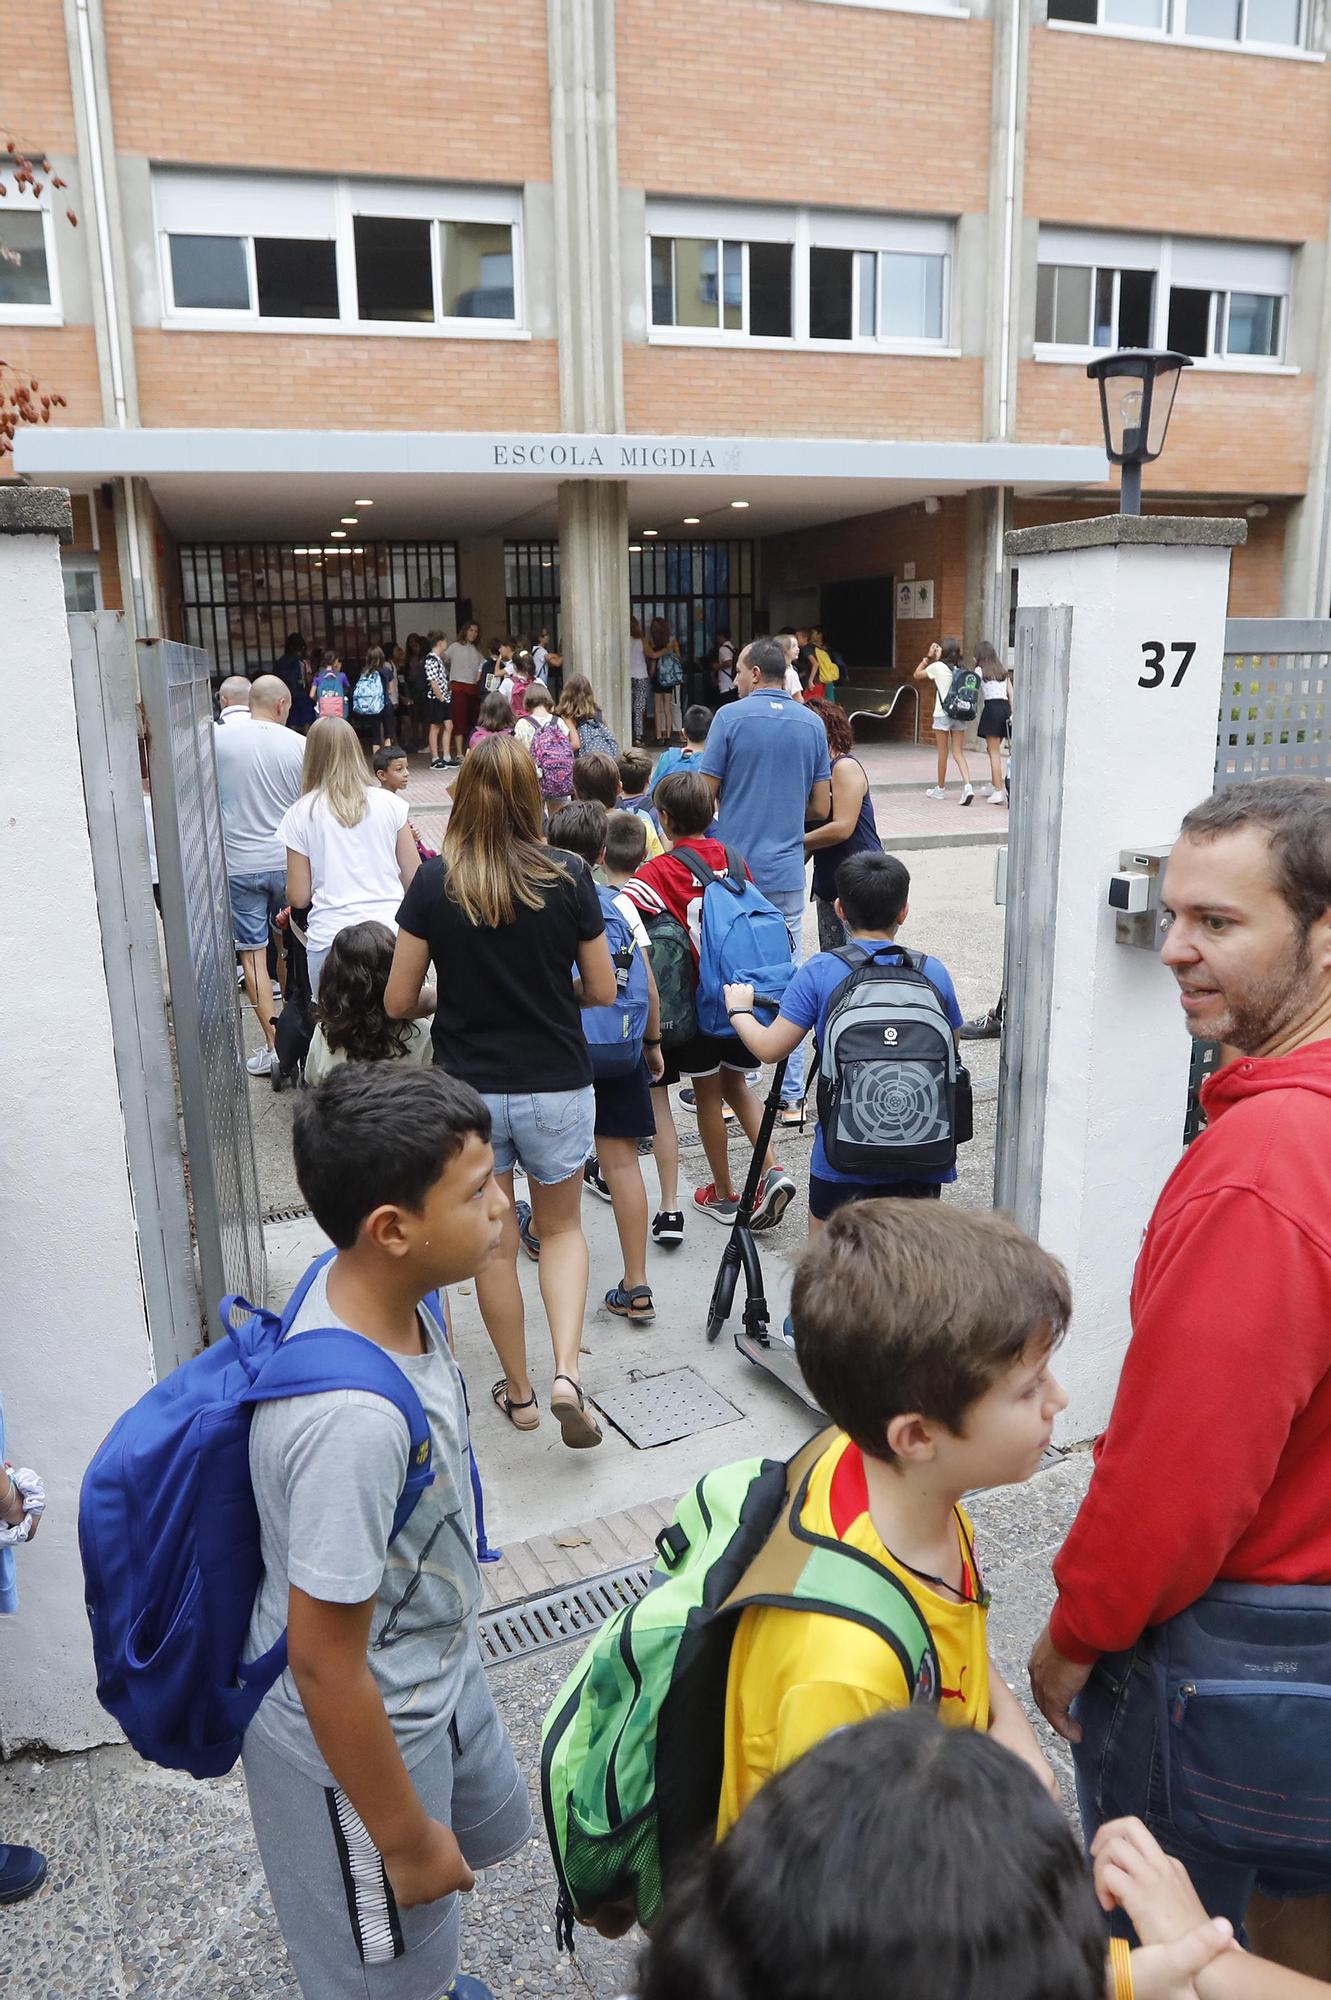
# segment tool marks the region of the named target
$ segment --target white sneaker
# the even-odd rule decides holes
[[[1004,806],[1008,803],[1005,791],[991,789],[987,795],[988,802],[995,805]]]
[[[274,1052],[266,1047],[248,1059],[246,1067],[249,1074],[257,1077],[270,1075],[274,1064]]]
[[[937,786],[927,788],[925,795],[929,798],[938,801],[943,801],[946,797],[946,793],[945,788]]]
[[[974,795],[974,789],[968,781],[964,786],[963,793],[960,802],[961,806],[969,806],[973,803]]]

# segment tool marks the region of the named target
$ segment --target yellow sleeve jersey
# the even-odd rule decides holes
[[[724,1767],[717,1837],[724,1835],[763,1784],[834,1730],[863,1720],[882,1709],[909,1706],[913,1693],[898,1657],[880,1636],[848,1620],[829,1615],[758,1606],[742,1613],[732,1650],[727,1681]],[[957,1509],[966,1596],[963,1602],[933,1589],[889,1553],[870,1520],[864,1462],[858,1447],[844,1435],[836,1437],[813,1471],[800,1520],[813,1533],[836,1538],[873,1558],[896,1576],[912,1595],[933,1636],[941,1674],[939,1713],[944,1724],[988,1728],[990,1710],[986,1621],[982,1581],[971,1553],[970,1523],[962,1510]]]

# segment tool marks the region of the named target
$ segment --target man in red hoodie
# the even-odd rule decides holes
[[[1120,1814],[1139,1814],[1188,1868],[1209,1912],[1244,1922],[1265,1954],[1328,1976],[1331,1967],[1331,1748],[1331,940],[1331,787],[1315,780],[1282,779],[1228,788],[1189,813],[1165,871],[1163,961],[1175,975],[1188,1031],[1238,1054],[1201,1088],[1207,1126],[1168,1179],[1143,1240],[1131,1291],[1132,1337],[1087,1496],[1053,1568],[1059,1597],[1029,1666],[1034,1696],[1053,1727],[1073,1743],[1085,1835]],[[1279,1915],[1275,1897],[1318,1898]],[[1294,1929],[1315,1948],[1293,1952]]]

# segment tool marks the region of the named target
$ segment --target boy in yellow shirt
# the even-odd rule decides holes
[[[904,1666],[881,1636],[842,1617],[756,1606],[741,1615],[727,1681],[724,1770],[718,1832],[724,1835],[763,1784],[829,1733],[885,1709],[936,1698],[943,1723],[985,1729],[1030,1765],[1056,1798],[1059,1788],[1024,1712],[988,1658],[985,1591],[961,1497],[974,1489],[1024,1482],[1034,1475],[1067,1398],[1048,1367],[1072,1308],[1063,1268],[1003,1216],[881,1198],[839,1209],[801,1255],[793,1290],[794,1343],[805,1381],[839,1430],[812,1473],[800,1523],[815,1534],[837,1537],[891,1571],[908,1590],[933,1633],[940,1685],[910,1685]]]

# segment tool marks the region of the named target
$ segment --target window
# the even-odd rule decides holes
[[[1035,313],[1036,348],[1078,350],[1168,345],[1200,361],[1258,367],[1283,363],[1293,263],[1288,247],[1186,238],[1148,238],[1047,227],[1041,227]]]
[[[0,171],[0,183],[7,191],[0,203],[0,322],[11,324],[59,324],[61,315],[55,260],[54,221],[50,206],[48,186],[44,184],[41,197],[16,186],[12,172]]]
[[[741,242],[687,237],[653,237],[649,248],[654,325],[789,339],[792,331],[791,250],[790,244]]]
[[[654,617],[664,619],[679,640],[686,662],[702,663],[715,648],[717,632],[725,628],[739,641],[755,633],[753,542],[749,541],[676,541],[662,539],[631,546],[629,556],[630,610],[646,634]]]
[[[561,601],[560,550],[558,541],[538,540],[505,541],[505,566],[507,633],[521,644],[529,644],[541,630],[548,630],[556,648],[559,642]]]
[[[1307,11],[1305,0],[1049,0],[1048,15],[1050,22],[1153,33],[1174,38],[1249,44],[1268,49],[1300,49],[1306,45]]]
[[[227,175],[162,169],[154,178],[166,319],[274,321],[284,327],[313,322],[330,331],[516,333],[521,315],[518,244],[520,196],[503,190],[400,187],[286,176]]]
[[[946,340],[952,225],[949,221],[907,217],[849,216],[809,211],[751,211],[649,201],[648,282],[652,333],[655,337],[849,343],[862,346],[939,346]]]
[[[83,556],[62,557],[62,564],[65,607],[67,614],[95,612],[101,609],[100,581],[97,556]]]
[[[1110,348],[1151,345],[1155,277],[1152,271],[1118,270],[1108,267],[1040,264],[1037,277],[1036,340],[1041,343],[1082,347],[1087,345]]]

